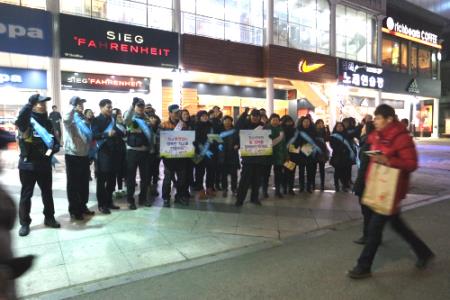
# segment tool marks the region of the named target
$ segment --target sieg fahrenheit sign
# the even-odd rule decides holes
[[[101,74],[81,73],[63,71],[61,74],[62,80],[62,89],[85,90],[99,90],[121,92],[132,92],[149,93],[150,78],[119,76]]]
[[[61,39],[61,56],[68,58],[95,60],[119,63],[174,68],[178,68],[178,38],[176,33],[135,26],[128,25],[62,14],[60,15]]]
[[[354,86],[357,87],[369,88],[378,89],[382,89],[384,86],[383,69],[375,65],[363,63],[347,60],[339,59],[339,81],[341,84]]]

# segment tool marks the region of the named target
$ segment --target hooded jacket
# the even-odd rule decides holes
[[[403,124],[395,121],[392,123],[387,125],[383,130],[372,132],[369,136],[368,141],[371,146],[371,150],[380,150],[388,159],[388,167],[399,169],[400,173],[398,182],[394,208],[394,213],[399,212],[399,204],[406,196],[408,190],[410,173],[416,170],[418,166],[418,161],[416,148],[411,136]],[[374,161],[370,161],[366,176],[370,172],[370,168],[374,165]]]
[[[64,146],[65,154],[76,156],[88,156],[90,148],[90,143],[84,140],[80,132],[74,119],[74,114],[79,112],[73,110],[66,114],[63,121],[65,130],[64,139]],[[89,123],[85,120],[86,126],[90,127]],[[85,119],[84,115],[80,114],[81,118]]]

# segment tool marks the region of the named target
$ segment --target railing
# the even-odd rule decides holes
[[[205,16],[186,12],[182,12],[182,32],[197,35],[210,37],[218,39],[227,40],[248,44],[259,45],[263,45],[263,28],[215,18]]]

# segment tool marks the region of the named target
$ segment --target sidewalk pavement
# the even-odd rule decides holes
[[[177,206],[168,209],[162,207],[162,199],[156,199],[155,205],[150,208],[140,208],[135,211],[128,210],[125,200],[115,201],[123,208],[108,215],[96,215],[90,219],[82,222],[72,222],[67,212],[67,204],[65,186],[65,173],[55,171],[53,188],[56,216],[63,226],[59,230],[44,228],[40,192],[37,188],[34,195],[31,216],[33,220],[30,235],[22,238],[17,236],[19,224],[13,229],[14,248],[17,255],[36,254],[38,258],[31,271],[21,278],[18,283],[19,296],[35,296],[53,290],[76,286],[125,274],[129,274],[164,265],[189,261],[263,243],[275,245],[290,237],[360,218],[360,208],[356,197],[348,193],[339,193],[329,190],[279,199],[270,198],[264,201],[262,207],[246,204],[240,209],[233,206],[235,199],[219,197],[205,201],[193,200],[189,207]],[[20,187],[17,170],[5,170],[0,176],[1,181],[18,203]],[[409,195],[404,204],[410,206],[430,198],[430,195],[417,195]],[[96,209],[95,193],[91,193],[89,205],[90,209]],[[95,183],[91,182],[90,190],[95,192]]]

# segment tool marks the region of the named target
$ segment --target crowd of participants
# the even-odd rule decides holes
[[[336,191],[348,192],[359,189],[357,180],[354,187],[352,177],[352,166],[359,163],[359,148],[364,146],[366,136],[374,129],[371,115],[366,116],[358,125],[354,118],[347,118],[337,123],[331,131],[322,119],[313,120],[310,114],[295,120],[288,115],[281,116],[274,113],[268,116],[265,109],[245,109],[235,121],[229,114],[225,116],[217,105],[209,111],[201,110],[194,115],[175,104],[168,106],[168,119],[163,121],[156,114],[152,106],[140,98],[134,97],[127,112],[114,107],[111,100],[105,98],[99,102],[100,112],[96,117],[92,110],[84,107],[85,99],[75,96],[70,99],[71,110],[61,117],[64,130],[58,127],[58,115],[55,108],[48,118],[46,103],[51,99],[37,94],[29,97],[29,102],[20,112],[16,123],[19,133],[20,160],[19,167],[22,186],[19,213],[21,228],[19,234],[24,236],[29,234],[31,201],[35,184],[41,189],[44,206],[45,225],[56,228],[61,227],[54,217],[54,207],[52,195],[52,160],[61,147],[59,133],[63,133],[67,188],[68,208],[71,219],[80,220],[96,213],[87,207],[89,196],[89,182],[95,176],[98,211],[103,214],[110,214],[112,210],[121,209],[114,202],[117,198],[126,197],[129,209],[134,210],[141,206],[150,207],[161,192],[164,207],[169,207],[174,203],[187,206],[197,194],[199,200],[215,198],[219,192],[222,197],[233,196],[237,207],[242,206],[250,189],[250,202],[262,206],[261,199],[268,197],[273,188],[275,197],[295,196],[294,186],[295,176],[298,169],[299,193],[311,193],[315,190],[325,191],[325,166],[328,161],[334,169],[334,187]],[[195,131],[195,158],[160,158],[160,131],[187,130]],[[272,156],[240,156],[239,131],[255,129],[268,129],[272,140]],[[221,141],[208,139],[211,133],[222,137]],[[135,190],[139,185],[139,194],[135,198]],[[159,174],[162,161],[164,173]],[[316,171],[321,175],[316,183]],[[95,171],[91,176],[91,164]],[[138,172],[140,180],[136,180]],[[273,173],[273,181],[269,180]]]

